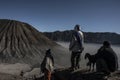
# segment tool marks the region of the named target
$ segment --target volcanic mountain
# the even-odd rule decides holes
[[[63,47],[62,47],[56,43],[52,41],[46,37],[40,32],[30,25],[26,23],[14,20],[1,19],[0,22],[0,60],[1,62],[14,63],[21,62],[30,64],[35,65],[39,63],[41,63],[42,60],[45,54],[46,49],[51,48],[53,55],[55,59],[55,62],[59,64],[60,63],[62,63],[62,59],[61,56],[64,56],[65,50],[63,50]]]

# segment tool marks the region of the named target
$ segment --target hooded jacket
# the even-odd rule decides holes
[[[83,48],[84,38],[83,33],[80,31],[74,31],[72,37],[71,42],[70,40],[69,50],[75,52],[82,52]]]

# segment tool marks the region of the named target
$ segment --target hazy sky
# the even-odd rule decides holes
[[[75,24],[80,24],[82,28],[83,31],[88,32],[115,32],[120,33],[120,0],[0,0],[0,19],[11,19],[18,20],[24,22],[26,22],[32,25],[40,31],[44,32],[45,31],[52,31],[59,30],[61,31],[66,30],[72,30]]]

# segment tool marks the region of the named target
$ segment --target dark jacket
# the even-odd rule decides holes
[[[108,69],[112,72],[113,72],[118,69],[118,59],[116,54],[111,47],[106,47],[102,46],[98,51],[96,55],[96,59],[103,59],[107,65]]]

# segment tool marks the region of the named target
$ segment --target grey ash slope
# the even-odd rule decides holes
[[[61,59],[59,57],[60,55],[61,57],[65,51],[61,49],[63,48],[57,44],[46,37],[40,32],[38,31],[30,25],[26,23],[21,22],[13,20],[1,19],[0,22],[0,61],[3,62],[11,63],[22,62],[34,65],[40,63],[42,60],[46,49],[51,48],[53,52],[53,54],[57,60],[55,61],[61,62]],[[63,53],[61,54],[62,53],[58,53],[62,51]]]

